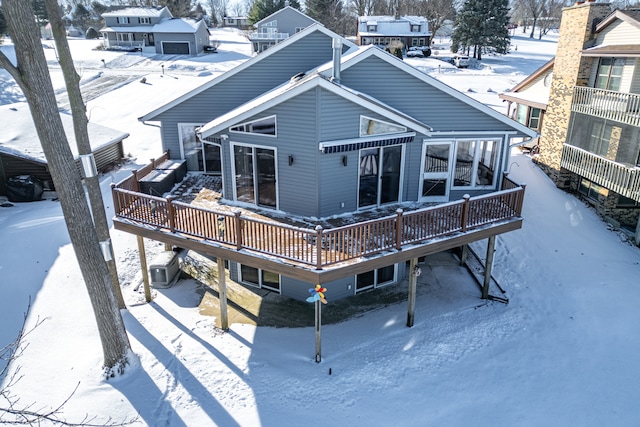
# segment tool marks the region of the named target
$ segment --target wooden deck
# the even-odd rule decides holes
[[[521,214],[525,188],[505,178],[502,191],[476,197],[466,197],[462,200],[408,211],[397,209],[394,214],[336,227],[324,228],[320,225],[313,227],[301,227],[284,223],[276,218],[263,218],[243,213],[240,209],[212,210],[173,199],[147,195],[136,191],[137,179],[144,174],[139,171],[130,178],[112,186],[115,213],[114,228],[207,255],[234,261],[313,283],[322,283],[456,247],[475,241],[520,228],[522,221]]]

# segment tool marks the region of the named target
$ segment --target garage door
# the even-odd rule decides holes
[[[184,54],[189,55],[189,42],[162,42],[163,54]]]

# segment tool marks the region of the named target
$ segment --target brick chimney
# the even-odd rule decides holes
[[[560,164],[562,153],[562,146],[566,139],[571,111],[574,86],[586,86],[588,83],[591,61],[581,56],[581,52],[590,41],[595,38],[593,32],[596,26],[600,21],[611,13],[611,3],[584,2],[580,1],[574,5],[563,9],[559,31],[560,35],[555,59],[549,100],[541,131],[539,165],[552,179],[558,187],[564,188],[569,184],[561,172]]]

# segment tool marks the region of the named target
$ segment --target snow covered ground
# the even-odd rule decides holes
[[[415,327],[405,327],[406,304],[394,305],[336,325],[323,326],[323,362],[314,364],[313,328],[281,329],[235,325],[224,335],[212,327],[212,319],[198,314],[196,284],[186,280],[169,289],[154,291],[154,302],[146,305],[134,288],[140,278],[135,237],[113,230],[112,235],[127,307],[123,314],[135,356],[126,376],[106,382],[101,378],[102,353],[89,301],[68,237],[58,202],[48,200],[0,209],[0,347],[14,340],[30,298],[33,303],[26,327],[45,321],[26,337],[27,348],[11,369],[20,369],[20,380],[10,388],[21,404],[40,410],[58,406],[78,387],[60,415],[70,422],[81,422],[85,415],[96,416],[94,423],[138,417],[134,425],[165,426],[569,426],[640,426],[640,367],[638,363],[640,311],[640,251],[606,226],[588,206],[556,188],[528,157],[514,152],[511,178],[527,184],[523,229],[498,237],[494,273],[509,295],[510,304],[485,303],[476,295],[462,295],[454,284],[433,283],[417,300]],[[248,57],[248,43],[232,31],[214,35],[222,41],[219,54],[204,55],[192,60],[156,59],[80,49],[88,41],[73,41],[74,58],[82,61],[83,79],[96,79],[107,73],[101,59],[113,66],[110,72],[137,76],[134,82],[91,100],[87,106],[92,121],[131,133],[125,149],[139,165],[160,154],[159,129],[139,123],[136,118]],[[469,70],[436,66],[427,72],[468,94],[501,108],[496,94],[512,86],[553,56],[555,45],[553,38],[538,40],[517,37],[518,51],[503,57],[488,57]],[[0,104],[23,100],[13,83],[0,69]],[[102,178],[108,217],[113,217],[108,185],[128,173],[129,165]],[[409,59],[416,66],[428,68],[434,59]],[[63,81],[52,63],[53,83],[60,89]],[[157,243],[147,242],[150,252],[160,249]]]

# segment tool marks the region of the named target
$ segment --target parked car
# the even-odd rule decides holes
[[[408,51],[421,51],[423,55],[423,57],[428,57],[432,54],[431,49],[429,46],[412,46],[408,48]]]
[[[456,67],[461,68],[467,68],[469,64],[469,57],[464,55],[455,55],[453,58],[453,63]]]
[[[412,49],[408,50],[406,56],[409,57],[414,57],[423,58],[425,57],[422,51],[420,50],[410,50]]]

